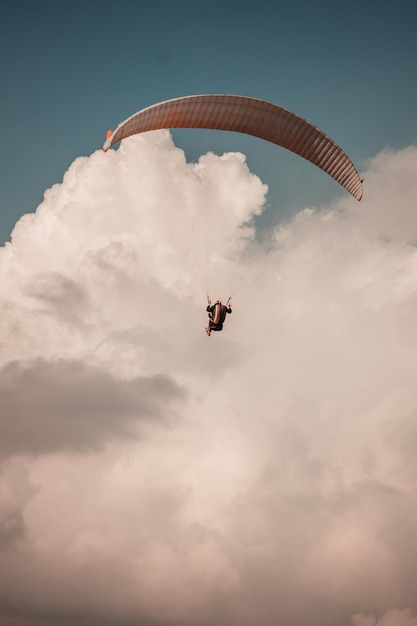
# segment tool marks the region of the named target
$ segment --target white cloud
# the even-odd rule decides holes
[[[415,198],[415,168],[416,146],[411,146],[400,151],[385,150],[372,160],[365,175],[366,200],[362,205],[352,206],[351,211],[355,215],[355,220],[362,230],[366,230],[371,235],[379,235],[403,241],[417,243],[417,216]]]
[[[76,160],[61,183],[48,191],[36,214],[25,216],[15,227],[12,243],[0,249],[1,311],[0,391],[2,471],[0,545],[4,558],[0,589],[0,624],[21,626],[162,624],[295,625],[327,626],[352,621],[353,626],[391,626],[394,614],[411,626],[417,609],[416,488],[417,400],[415,388],[417,365],[417,267],[415,198],[417,194],[416,148],[381,155],[370,163],[361,204],[344,195],[336,207],[319,212],[307,209],[274,232],[268,249],[255,245],[250,218],[260,213],[267,188],[249,172],[241,154],[206,155],[196,164],[189,164],[164,131],[125,141],[119,150]],[[208,275],[213,297],[228,295],[244,242],[256,253],[250,262],[241,257],[233,312],[222,333],[206,338],[205,289]],[[393,199],[400,224],[392,217]]]

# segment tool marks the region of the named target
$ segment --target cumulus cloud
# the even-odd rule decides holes
[[[355,219],[362,229],[366,229],[369,234],[378,234],[386,237],[413,243],[417,242],[417,225],[415,215],[415,163],[416,149],[414,145],[399,151],[385,150],[375,157],[369,165],[366,175],[365,185],[367,198],[362,206],[352,206],[351,212],[355,215]],[[376,205],[380,208],[375,210]]]
[[[81,362],[61,360],[53,362],[39,360],[28,363],[11,362],[0,371],[0,401],[2,408],[0,419],[0,451],[3,455],[48,453],[63,450],[86,450],[100,446],[114,438],[134,438],[140,436],[140,425],[149,420],[155,422],[167,420],[174,414],[168,408],[174,400],[182,397],[183,393],[180,387],[165,375],[138,377],[128,380],[119,379],[98,368],[89,367]]]
[[[75,160],[61,183],[46,192],[43,204],[16,224],[11,243],[0,249],[1,311],[0,445],[2,450],[0,540],[1,559],[0,624],[17,626],[94,625],[230,625],[413,626],[417,609],[415,526],[417,522],[417,399],[414,380],[417,369],[417,275],[416,148],[381,153],[368,166],[364,199],[360,204],[345,195],[333,206],[318,210],[307,208],[270,232],[267,245],[257,240],[253,219],[263,211],[267,189],[249,170],[242,154],[208,155],[190,164],[164,131],[129,139],[116,151]],[[234,308],[222,333],[206,338],[205,294],[227,296],[234,284]]]

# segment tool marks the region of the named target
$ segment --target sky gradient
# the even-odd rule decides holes
[[[232,93],[263,98],[295,111],[326,131],[346,151],[360,170],[381,149],[406,147],[417,138],[417,45],[416,41],[417,7],[411,0],[392,3],[351,2],[342,8],[331,2],[217,2],[164,1],[160,3],[95,1],[63,3],[2,0],[1,75],[3,88],[0,100],[0,113],[4,122],[1,176],[2,208],[0,215],[0,240],[7,241],[18,217],[37,208],[47,188],[61,180],[66,169],[77,156],[88,155],[101,146],[107,130],[141,108],[165,99],[199,93]],[[285,167],[276,151],[255,155],[250,164],[266,177],[273,199],[279,168]],[[196,144],[187,136],[180,141],[196,157]],[[237,149],[246,148],[248,142],[236,140]],[[276,166],[269,161],[275,156]]]
[[[257,2],[67,3],[2,1],[1,6],[4,135],[1,228],[5,244],[0,247],[0,626],[417,626],[417,389],[417,287],[416,4],[403,2],[395,5]],[[260,97],[296,111],[327,132],[347,151],[365,180],[363,201],[357,202],[327,176],[283,150],[231,134],[157,131],[129,138],[105,154],[101,149],[107,130],[141,108],[164,99],[200,92],[226,92]],[[234,299],[223,332],[206,337],[206,295]]]

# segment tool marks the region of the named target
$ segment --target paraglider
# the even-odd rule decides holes
[[[283,147],[311,162],[329,175],[357,199],[361,200],[363,193],[362,182],[352,162],[343,150],[325,133],[302,117],[284,108],[269,102],[255,98],[232,95],[197,95],[178,98],[155,104],[136,113],[120,124],[114,132],[109,131],[102,150],[106,151],[117,142],[131,135],[157,129],[186,128],[201,128],[234,131],[258,137]]]
[[[103,148],[105,152],[122,140],[133,135],[157,129],[194,128],[233,131],[261,138],[289,150],[315,165],[330,176],[357,200],[361,200],[363,193],[362,182],[354,165],[345,152],[325,133],[302,117],[278,105],[256,98],[233,95],[202,94],[177,98],[158,103],[139,111],[124,121],[114,131],[108,130]],[[231,313],[230,298],[225,306],[219,299],[213,306],[208,295],[208,304],[209,322],[205,330],[209,338],[212,331],[221,331],[227,314]]]

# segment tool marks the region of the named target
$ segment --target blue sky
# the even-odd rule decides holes
[[[3,147],[2,151],[0,233],[1,242],[7,241],[18,217],[35,210],[48,186],[60,181],[71,162],[80,155],[88,155],[101,146],[106,131],[136,111],[157,101],[195,93],[232,93],[264,98],[299,113],[324,130],[344,148],[358,168],[385,147],[399,148],[415,143],[417,136],[417,4],[411,0],[378,3],[353,1],[349,3],[257,0],[244,2],[231,0],[207,2],[176,1],[146,2],[125,0],[60,3],[48,1],[1,0],[1,108]],[[262,159],[265,177],[273,195],[275,170]],[[187,149],[188,138],[178,135],[178,142]],[[239,140],[236,149],[245,150],[245,140]]]

